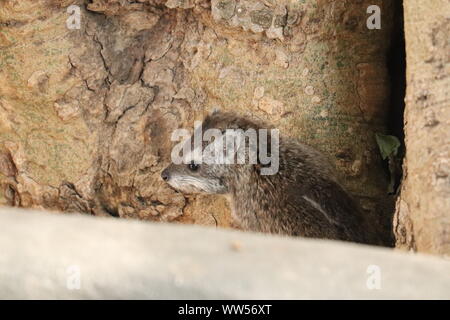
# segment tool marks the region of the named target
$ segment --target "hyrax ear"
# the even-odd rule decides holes
[[[216,129],[217,124],[214,118],[221,114],[221,112],[219,108],[213,108],[211,112],[203,119],[202,124],[202,130],[207,131],[205,130],[212,129]]]
[[[214,107],[204,119],[203,122],[206,123],[207,123],[213,119],[211,118],[213,118],[221,114],[222,112],[220,108],[218,107]]]
[[[213,108],[210,113],[211,116],[219,114],[221,111],[220,107],[216,107],[218,106],[214,107]]]

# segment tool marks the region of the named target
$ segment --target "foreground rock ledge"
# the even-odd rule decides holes
[[[327,298],[360,299],[401,298],[412,299],[425,298],[450,299],[450,263],[435,257],[405,254],[386,249],[336,242],[302,239],[291,239],[195,226],[156,224],[142,222],[74,215],[62,215],[5,208],[0,210],[0,251],[0,298],[117,299],[234,299],[290,299]],[[368,289],[367,282],[377,285],[370,280],[379,270],[381,278],[380,289]]]

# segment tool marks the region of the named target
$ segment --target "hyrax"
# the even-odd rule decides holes
[[[245,230],[285,235],[353,241],[361,243],[372,243],[361,212],[357,204],[336,180],[332,167],[321,153],[308,146],[283,136],[276,137],[276,132],[263,123],[256,122],[231,113],[215,112],[205,118],[202,124],[195,131],[193,136],[185,141],[182,158],[183,162],[179,164],[173,163],[163,170],[161,177],[173,188],[184,193],[201,193],[226,195],[229,200],[233,217]],[[233,152],[227,163],[223,156],[226,152],[214,154],[211,150],[222,151],[231,146],[228,132],[232,132],[235,137],[241,135],[244,139],[239,140],[239,148],[230,148]],[[258,139],[257,143],[250,143],[250,136]],[[240,157],[235,156],[242,150],[243,145],[245,150]],[[201,133],[210,136],[207,140]],[[259,131],[267,134],[259,135]],[[216,149],[211,149],[214,144]]]

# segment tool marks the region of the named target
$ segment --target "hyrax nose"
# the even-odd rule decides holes
[[[164,181],[168,181],[170,178],[170,174],[168,170],[166,169],[164,169],[161,174],[161,176]]]

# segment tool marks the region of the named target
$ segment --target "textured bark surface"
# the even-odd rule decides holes
[[[396,246],[436,254],[450,255],[450,44],[449,40],[450,30],[450,2],[445,0],[433,0],[425,2],[418,0],[409,0],[404,2],[405,31],[407,58],[407,88],[405,118],[406,158],[404,163],[405,175],[401,195],[397,202],[397,209],[394,221]]]
[[[391,213],[386,205],[386,177],[374,138],[374,132],[384,132],[387,109],[388,85],[385,57],[388,46],[393,9],[391,1],[317,1],[219,0],[205,1],[143,0],[137,1],[95,0],[86,5],[81,1],[20,0],[0,2],[0,202],[4,205],[77,211],[101,215],[106,209],[111,215],[161,221],[175,221],[224,226],[231,224],[225,200],[217,197],[186,197],[168,188],[159,178],[160,170],[170,161],[171,133],[176,127],[192,128],[194,119],[200,119],[214,107],[235,111],[247,116],[267,120],[280,128],[282,133],[296,137],[326,153],[339,170],[341,180],[360,200],[372,225],[389,237]],[[366,28],[367,6],[378,3],[382,10],[382,30],[370,30]],[[68,30],[66,7],[74,3],[81,6],[81,30]]]

